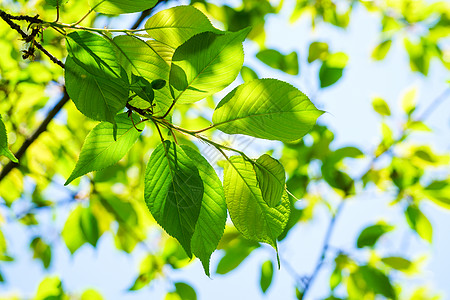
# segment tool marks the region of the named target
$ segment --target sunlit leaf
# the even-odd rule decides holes
[[[318,59],[324,61],[328,55],[328,44],[323,42],[312,42],[309,47],[308,62],[310,63]]]
[[[114,122],[114,117],[118,112],[124,108],[128,98],[129,84],[126,75],[114,54],[114,49],[111,43],[101,36],[85,31],[69,33],[66,38],[67,48],[69,54],[65,64],[65,81],[67,92],[79,110],[85,115],[93,119],[103,121]]]
[[[390,116],[391,114],[390,110],[388,105],[384,99],[378,97],[374,97],[372,101],[372,105],[374,110],[379,114],[382,116]]]
[[[58,277],[45,277],[40,283],[34,299],[37,300],[60,299],[64,299],[65,294],[63,288],[61,281]]]
[[[431,223],[428,219],[417,206],[413,205],[409,205],[405,212],[406,218],[411,228],[416,231],[419,236],[430,243],[432,242],[433,230]]]
[[[86,289],[81,296],[81,300],[102,300],[104,299],[101,294],[97,291],[93,289]]]
[[[211,254],[216,248],[223,234],[227,215],[227,211],[225,197],[221,181],[213,168],[199,152],[187,146],[180,146],[197,167],[204,186],[204,192],[199,217],[192,237],[191,244],[193,254],[197,256],[201,261],[206,274],[209,276],[209,263]]]
[[[357,240],[357,246],[358,248],[369,247],[374,247],[379,238],[386,233],[392,230],[393,228],[392,226],[385,224],[377,224],[365,228],[360,234]]]
[[[89,0],[89,3],[93,10],[100,13],[109,14],[121,14],[139,12],[153,7],[159,1],[155,0]]]
[[[434,181],[427,186],[426,186],[423,192],[425,195],[427,197],[435,203],[445,208],[450,209],[450,185],[449,181]]]
[[[274,49],[264,49],[257,53],[256,57],[264,63],[272,68],[280,70],[288,74],[293,75],[298,75],[299,69],[298,56],[296,52],[292,52],[288,55],[284,55],[278,51]]]
[[[81,215],[82,211],[82,206],[77,206],[70,214],[67,219],[62,232],[61,235],[67,247],[72,254],[83,245],[86,241],[82,230],[80,224]]]
[[[260,138],[273,140],[290,141],[298,140],[306,134],[313,126],[319,116],[323,114],[323,111],[317,110],[306,95],[288,83],[273,79],[262,79],[248,82],[239,86],[232,91],[224,98],[220,102],[217,106],[213,116],[213,122],[218,129],[229,134],[244,134]]]
[[[59,7],[64,4],[68,2],[70,0],[45,0],[47,4],[52,6],[55,7]]]
[[[179,103],[190,103],[198,101],[223,89],[234,81],[238,75],[244,60],[244,56],[242,43],[250,29],[245,29],[239,32],[233,33],[219,34],[211,32],[206,32],[195,35],[175,50],[172,60],[169,83],[172,89],[174,99]]]
[[[12,161],[17,163],[18,161],[17,159],[14,155],[9,149],[8,146],[8,142],[6,129],[1,117],[0,115],[0,156],[2,155],[7,157]]]
[[[320,87],[323,88],[333,85],[335,83],[342,77],[344,68],[346,67],[348,61],[348,57],[344,52],[339,52],[328,55],[327,59],[323,62],[319,72]]]
[[[383,60],[386,56],[389,51],[390,47],[391,47],[392,41],[391,39],[388,39],[383,41],[374,48],[372,52],[372,58],[375,60]]]
[[[93,246],[96,247],[98,239],[99,239],[100,235],[97,219],[90,209],[90,207],[86,208],[83,208],[81,212],[80,219],[80,227],[83,234],[87,242]]]
[[[175,292],[179,295],[182,300],[197,300],[197,296],[195,290],[189,285],[183,282],[176,282],[175,285]]]
[[[272,282],[274,269],[272,261],[268,260],[263,263],[261,267],[260,282],[260,286],[263,293],[266,293],[267,290],[270,286]]]
[[[244,82],[246,82],[250,81],[254,79],[258,79],[258,76],[256,72],[252,69],[246,66],[243,66],[241,70],[241,75]]]
[[[255,241],[268,243],[276,249],[276,239],[283,231],[289,217],[289,199],[285,193],[281,202],[278,206],[271,208],[263,199],[261,190],[259,189],[255,172],[251,163],[238,156],[233,156],[225,166],[224,175],[224,188],[227,205],[231,219],[236,228],[247,238]]]
[[[382,262],[394,269],[402,271],[408,271],[412,266],[413,265],[411,261],[406,259],[402,257],[391,256],[389,257],[385,257],[381,259]]]
[[[142,130],[144,127],[144,123],[138,124],[140,120],[137,116],[132,115],[136,129],[130,118],[125,113],[116,116],[115,121],[117,125],[117,135],[115,141],[113,134],[113,125],[107,122],[103,122],[96,126],[88,135],[83,145],[79,159],[72,173],[65,183],[67,185],[76,178],[89,172],[103,169],[116,163],[127,153],[136,141],[140,134],[136,128]]]
[[[204,186],[198,170],[194,163],[181,147],[172,142],[165,141],[154,150],[149,160],[145,175],[145,201],[151,213],[155,219],[167,232],[178,240],[185,250],[189,257],[191,254],[191,241],[198,218],[200,213],[204,191]]]
[[[161,11],[150,18],[149,18],[145,25],[148,35],[156,40],[168,45],[175,49],[193,36],[206,31],[220,33],[220,31],[213,27],[208,18],[201,12],[193,6],[178,6]]]
[[[118,60],[127,73],[129,78],[134,74],[143,78],[150,82],[161,79],[165,81],[164,87],[154,90],[154,96],[157,107],[154,111],[156,115],[164,113],[172,103],[172,97],[167,83],[169,79],[170,64],[166,61],[167,57],[163,56],[167,53],[171,60],[174,50],[169,48],[154,41],[148,41],[147,43],[142,40],[135,37],[124,35],[119,35],[113,39]],[[147,102],[143,108],[150,107]]]
[[[280,204],[285,186],[286,177],[284,168],[277,160],[266,154],[264,154],[255,161],[253,165],[256,175],[259,187],[260,187],[263,198],[270,207],[274,207]]]

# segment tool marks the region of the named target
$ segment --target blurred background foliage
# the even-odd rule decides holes
[[[449,154],[436,151],[425,142],[414,139],[414,134],[436,135],[427,124],[428,117],[450,93],[448,87],[438,99],[430,99],[428,108],[419,115],[416,110],[417,89],[409,89],[400,100],[404,115],[392,115],[388,102],[378,96],[372,99],[373,110],[379,114],[380,136],[378,145],[371,151],[351,146],[333,147],[334,133],[324,124],[319,124],[303,139],[295,143],[263,145],[244,141],[246,147],[275,153],[285,167],[288,176],[287,187],[291,194],[291,215],[287,227],[279,239],[288,239],[292,229],[314,220],[318,207],[329,209],[331,219],[325,237],[316,237],[320,249],[316,266],[310,274],[284,257],[281,265],[292,277],[292,296],[297,298],[356,299],[437,299],[439,294],[428,290],[425,282],[413,278],[423,270],[422,257],[393,256],[379,245],[380,240],[396,231],[397,224],[389,224],[382,219],[360,230],[360,235],[348,251],[333,248],[330,242],[334,227],[344,206],[373,187],[391,199],[389,209],[400,211],[409,227],[408,235],[417,235],[426,243],[433,243],[433,225],[422,208],[423,202],[432,202],[445,209],[450,209]],[[16,238],[14,231],[4,229],[12,224],[26,228],[30,255],[46,270],[35,294],[0,294],[1,299],[103,299],[98,290],[89,289],[81,293],[70,290],[52,271],[56,245],[62,243],[74,257],[81,247],[96,247],[103,235],[112,235],[116,248],[132,256],[138,247],[147,253],[138,266],[130,266],[136,270],[135,278],[122,278],[129,283],[130,292],[149,287],[157,279],[164,279],[170,269],[182,269],[192,263],[175,240],[167,236],[150,216],[143,200],[144,167],[159,138],[147,129],[126,157],[116,165],[76,180],[66,189],[63,184],[76,162],[84,139],[95,123],[82,115],[70,101],[20,159],[20,164],[0,180],[0,290],[9,283],[6,268],[14,268],[14,261],[22,259],[9,248]],[[386,57],[395,41],[400,41],[410,64],[410,71],[429,76],[431,63],[439,64],[446,69],[450,69],[450,3],[446,1],[392,0],[363,1],[301,0],[270,1],[266,0],[218,1],[198,0],[190,2],[210,17],[215,25],[232,32],[251,26],[248,43],[257,48],[256,60],[242,69],[240,80],[246,81],[259,77],[251,64],[261,64],[284,73],[288,76],[305,78],[300,67],[309,64],[317,66],[318,90],[309,96],[315,101],[315,97],[328,87],[339,84],[351,57],[324,40],[312,40],[302,53],[266,47],[266,19],[281,17],[280,11],[289,9],[290,22],[310,21],[309,29],[313,32],[318,25],[346,30],[356,7],[365,9],[366,13],[377,15],[379,19],[379,42],[367,59],[382,61]],[[21,58],[28,45],[4,22],[0,22],[0,112],[7,129],[11,152],[16,153],[62,96],[64,91],[63,70],[38,51],[31,60]],[[214,256],[220,256],[211,276],[232,272],[262,245],[244,239],[232,226],[228,226]],[[204,108],[213,108],[219,99],[211,97],[192,106],[177,106],[173,119],[188,130],[207,127],[210,123]],[[0,8],[8,13],[32,16],[38,14],[42,20],[55,20],[56,10],[43,0],[31,1],[2,0]],[[81,24],[85,26],[103,26],[130,27],[140,14],[123,17],[90,14]],[[61,9],[59,20],[68,24],[78,21],[87,11],[88,1],[67,1]],[[56,57],[63,60],[66,54],[63,36],[52,30],[44,30],[42,45]],[[186,282],[173,282],[164,299],[197,299],[196,290]],[[267,292],[278,270],[273,258],[262,262],[259,276],[261,292]],[[144,17],[160,10],[186,1],[160,1],[154,9],[143,13]],[[331,267],[327,284],[315,281],[325,262]],[[326,287],[320,295],[308,294],[313,283]],[[205,151],[204,147],[180,136],[179,141]],[[206,153],[209,160],[216,162],[219,175],[221,163],[216,156]],[[241,140],[228,137],[223,141],[240,144]],[[217,137],[219,133],[212,130],[204,134]],[[1,167],[10,161],[0,156]],[[393,121],[400,125],[393,129]],[[349,108],[349,113],[359,114]]]

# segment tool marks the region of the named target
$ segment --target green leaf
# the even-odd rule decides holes
[[[281,204],[275,207],[269,207],[262,197],[262,193],[258,186],[256,175],[251,162],[245,161],[241,156],[233,156],[225,166],[224,173],[224,188],[227,205],[231,219],[236,228],[241,232],[244,237],[251,240],[267,243],[277,249],[276,242],[277,237],[282,233],[289,217],[289,200],[285,192]]]
[[[176,6],[162,11],[149,18],[145,25],[148,35],[156,40],[168,45],[175,49],[192,37],[197,34],[208,31],[211,32],[220,33],[220,31],[213,27],[208,18],[199,10],[192,6]]]
[[[385,257],[381,259],[381,261],[392,268],[393,268],[400,271],[405,271],[409,270],[412,266],[413,265],[412,262],[402,257],[398,257],[393,256],[389,257]]]
[[[128,152],[139,137],[140,133],[134,126],[133,123],[126,113],[116,115],[115,119],[117,126],[117,137],[114,141],[113,132],[113,126],[111,123],[103,122],[97,125],[88,135],[83,145],[79,159],[72,173],[65,183],[65,186],[75,179],[89,172],[103,169],[116,163]],[[138,116],[132,115],[134,123],[140,131],[145,127],[143,123],[138,124],[140,120]]]
[[[80,215],[80,227],[83,234],[87,242],[93,246],[96,247],[97,242],[100,236],[100,234],[97,219],[89,207],[85,208],[83,208]]]
[[[256,57],[261,61],[272,68],[280,70],[288,74],[293,75],[298,75],[299,69],[298,56],[296,52],[291,52],[290,54],[286,55],[281,54],[279,51],[272,49],[264,49],[257,53]]]
[[[148,163],[145,176],[145,201],[151,213],[155,219],[166,231],[170,235],[176,238],[190,257],[192,256],[191,251],[191,241],[200,212],[204,193],[204,186],[198,170],[194,163],[184,150],[173,142],[165,141],[153,151]]]
[[[94,11],[105,14],[121,14],[139,12],[154,7],[158,1],[156,0],[89,0],[89,4]]]
[[[55,7],[62,7],[60,6],[68,2],[68,0],[45,0],[48,5]]]
[[[101,294],[97,291],[93,289],[86,289],[81,296],[81,300],[102,300],[104,299]]]
[[[52,255],[51,247],[46,243],[40,237],[36,237],[31,241],[30,246],[30,247],[33,251],[33,258],[36,258],[41,260],[45,269],[46,269],[50,266]]]
[[[382,116],[390,116],[391,114],[390,109],[388,105],[385,101],[384,99],[378,97],[374,97],[372,101],[372,105],[374,110],[379,114]]]
[[[134,92],[140,97],[151,105],[153,102],[154,97],[154,93],[152,85],[149,81],[141,76],[139,76],[132,74],[131,78],[131,82],[130,89]]]
[[[450,209],[450,185],[449,181],[434,181],[427,186],[426,186],[423,192],[426,197],[443,208]]]
[[[318,59],[324,61],[328,55],[328,44],[323,42],[312,42],[309,47],[308,62],[310,63]]]
[[[191,244],[193,254],[198,257],[201,261],[206,274],[210,275],[209,267],[210,257],[216,248],[223,234],[227,217],[227,208],[222,184],[214,169],[202,155],[197,151],[187,146],[180,146],[197,167],[204,186],[204,192],[199,217],[192,237]]]
[[[65,299],[65,295],[67,297],[64,293],[63,288],[61,281],[58,277],[54,276],[50,277],[47,277],[42,280],[39,285],[36,293],[35,300],[60,300]]]
[[[389,51],[390,47],[391,47],[392,41],[391,39],[387,39],[382,42],[375,47],[372,53],[372,58],[375,60],[383,60],[386,56]]]
[[[77,206],[70,214],[65,223],[63,230],[61,234],[64,241],[71,254],[74,254],[86,241],[84,235],[80,226],[80,221],[82,210],[82,206]]]
[[[258,79],[258,76],[256,72],[252,69],[246,66],[243,66],[240,72],[243,80],[246,82],[250,81],[254,79]]]
[[[324,88],[330,86],[337,82],[343,75],[343,71],[348,61],[348,56],[342,52],[337,52],[339,53],[330,54],[327,58],[323,63],[319,71],[320,88]]]
[[[217,106],[212,119],[215,127],[224,132],[230,134],[244,134],[264,139],[274,140],[278,140],[286,142],[297,140],[304,136],[314,125],[318,117],[323,114],[323,111],[317,110],[306,95],[288,83],[272,79],[263,79],[259,80],[254,80],[240,85],[223,98]]]
[[[394,289],[390,282],[390,279],[381,271],[370,266],[360,266],[355,273],[351,274],[357,274],[357,277],[361,278],[364,282],[363,284],[360,280],[359,284],[364,286],[364,290],[372,291],[373,293],[382,295],[390,299],[397,299],[397,297]]]
[[[125,107],[128,99],[129,85],[127,77],[114,54],[114,49],[111,43],[107,40],[95,34],[85,31],[73,32],[66,36],[67,49],[69,54],[66,61],[65,74],[65,80],[67,91],[77,108],[85,115],[93,119],[103,121],[114,122],[114,116]]]
[[[119,35],[112,40],[116,50],[116,56],[121,65],[125,70],[129,78],[134,74],[142,77],[150,82],[161,79],[165,81],[169,81],[170,61],[166,61],[166,55],[171,58],[173,54],[173,50],[152,40],[147,43],[138,38],[126,35]],[[155,89],[154,94],[155,100],[157,107],[155,113],[163,114],[172,103],[172,97],[167,84],[160,89]],[[144,108],[150,107],[147,102]]]
[[[17,159],[11,151],[9,150],[8,145],[7,133],[6,128],[2,120],[1,115],[0,118],[0,156],[2,155],[7,157],[8,158],[12,161],[16,163],[18,163],[18,161]]]
[[[233,82],[236,78],[243,64],[244,56],[242,43],[250,29],[245,29],[235,33],[218,34],[211,32],[206,32],[195,35],[175,50],[172,60],[169,83],[172,89],[172,93],[176,102],[181,103],[193,103],[215,93],[220,91]]]
[[[406,210],[405,213],[408,223],[413,230],[416,231],[419,236],[430,243],[432,243],[433,227],[428,219],[417,206],[413,205],[409,205]]]
[[[375,225],[369,226],[364,229],[360,234],[357,240],[357,246],[358,248],[369,247],[374,247],[379,238],[386,233],[392,230],[393,228],[392,226],[385,224],[377,224]]]
[[[197,300],[197,296],[195,290],[189,285],[185,283],[181,282],[176,282],[175,285],[175,292],[179,295],[181,299],[186,300]]]
[[[263,198],[269,207],[274,207],[280,204],[285,186],[286,177],[284,167],[277,160],[266,154],[264,154],[258,158],[253,165],[256,175],[257,179]]]
[[[268,260],[263,263],[261,267],[260,284],[261,289],[264,294],[270,286],[272,282],[273,276],[273,271],[274,269],[272,261]]]

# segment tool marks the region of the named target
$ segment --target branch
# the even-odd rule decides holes
[[[15,23],[12,21],[13,19],[20,20],[25,20],[29,22],[31,23],[29,24],[38,23],[42,23],[42,20],[37,19],[37,16],[33,17],[25,16],[18,16],[16,17],[8,14],[2,10],[0,10],[0,16],[11,28],[15,30],[21,35],[23,39],[27,41],[30,36],[25,33],[20,27],[20,26]],[[53,63],[57,64],[63,68],[65,67],[64,63],[55,57],[50,53],[38,42],[34,40],[33,42],[34,46],[35,46],[48,57]]]
[[[20,148],[15,154],[16,158],[20,160],[20,159],[31,145],[42,133],[46,131],[48,125],[51,121],[62,108],[66,104],[70,98],[65,90],[64,95],[47,115],[43,121],[35,131],[30,137],[26,139]],[[11,170],[20,165],[11,161],[1,170],[0,175],[0,182],[6,176],[8,175]]]

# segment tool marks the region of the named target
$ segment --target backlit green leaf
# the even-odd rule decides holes
[[[339,53],[330,54],[327,58],[323,63],[319,71],[320,88],[324,88],[330,86],[337,82],[343,75],[343,71],[348,61],[348,56],[342,52],[337,52]]]
[[[167,48],[167,46],[161,45],[157,42],[153,41],[147,43],[142,40],[135,37],[125,35],[121,35],[114,38],[113,41],[116,51],[116,55],[121,65],[125,70],[129,78],[134,74],[140,76],[150,82],[160,79],[168,82],[169,78],[170,65],[166,59],[165,53],[171,58],[173,54],[173,49]],[[164,113],[172,103],[172,97],[167,83],[160,89],[155,89],[154,92],[155,101],[157,106],[154,111],[156,115]],[[147,102],[143,108],[150,107]]]
[[[45,277],[40,283],[34,299],[37,300],[46,300],[53,299],[57,300],[64,299],[66,295],[64,294],[63,287],[61,281],[58,277],[54,276],[50,277]]]
[[[250,81],[254,79],[258,79],[258,76],[256,72],[252,69],[246,66],[243,66],[240,72],[243,80],[246,82]]]
[[[9,150],[8,145],[7,133],[6,128],[2,120],[1,115],[0,118],[0,156],[2,155],[7,157],[12,161],[17,163],[18,161],[17,159],[11,151]]]
[[[357,246],[358,248],[362,248],[367,246],[370,247],[374,247],[379,238],[384,234],[392,230],[393,228],[392,226],[385,224],[377,224],[365,228],[360,234],[357,240]]]
[[[383,116],[390,116],[391,114],[390,109],[388,105],[384,99],[378,97],[374,97],[376,98],[373,98],[372,103],[373,109],[379,114]]]
[[[328,55],[328,44],[323,42],[312,42],[309,47],[308,62],[310,63],[318,59],[323,60],[321,61],[325,60]]]
[[[409,205],[405,212],[406,218],[411,228],[416,231],[419,236],[430,243],[432,242],[433,230],[431,223],[418,207],[414,205]]]
[[[68,0],[45,0],[47,4],[52,6],[55,7],[59,7],[64,4],[68,2]]]
[[[128,98],[129,85],[127,77],[114,54],[114,49],[111,43],[104,38],[95,34],[85,31],[73,32],[67,35],[66,39],[69,56],[66,61],[65,74],[65,80],[67,91],[69,95],[79,110],[85,115],[93,119],[103,121],[114,122],[114,117],[118,112],[124,108]]]
[[[159,1],[155,0],[89,0],[89,3],[93,10],[100,13],[109,14],[121,14],[139,12],[153,7]]]
[[[255,164],[253,164],[257,179],[263,198],[270,207],[274,207],[280,204],[285,186],[286,177],[284,168],[277,160],[266,154],[264,154],[256,160]]]
[[[448,181],[434,181],[427,186],[426,186],[424,190],[423,191],[426,197],[442,207],[449,209],[450,209],[450,182]]]
[[[189,285],[185,283],[181,282],[177,282],[176,284],[175,282],[175,292],[179,295],[182,300],[197,300],[197,296],[195,290]]]
[[[86,241],[95,247],[100,236],[98,224],[97,220],[95,216],[92,212],[90,208],[91,207],[87,207],[82,209],[80,217],[80,227],[85,237]]]
[[[292,52],[288,55],[284,55],[278,51],[273,49],[264,49],[257,53],[256,56],[257,58],[267,65],[271,67],[282,71],[288,74],[293,75],[298,75],[299,69],[298,56],[296,52]]]
[[[89,172],[103,169],[116,163],[127,153],[139,137],[140,133],[134,126],[133,123],[126,113],[124,113],[116,116],[115,120],[117,125],[117,136],[115,141],[113,135],[113,125],[107,122],[103,122],[97,125],[88,135],[83,145],[79,159],[72,173],[65,183],[65,186],[75,179]],[[145,127],[143,123],[138,124],[140,120],[138,116],[133,115],[134,125],[141,130]]]
[[[274,269],[272,261],[268,260],[263,263],[261,267],[260,284],[261,289],[264,294],[270,286],[272,282],[273,276],[273,271]]]
[[[314,125],[318,117],[323,114],[323,111],[317,110],[306,95],[288,83],[273,79],[263,79],[259,80],[254,80],[240,85],[223,98],[217,106],[212,119],[215,127],[224,132],[230,134],[244,134],[260,138],[272,140],[278,140],[287,142],[297,140],[304,136]]]
[[[209,276],[209,263],[211,254],[216,248],[223,234],[227,215],[227,208],[222,184],[214,169],[199,152],[187,146],[180,146],[197,167],[204,186],[204,192],[200,212],[191,243],[192,251],[202,262],[206,274]]]
[[[220,31],[213,27],[208,18],[199,10],[192,6],[178,6],[161,11],[150,18],[149,18],[145,25],[148,35],[156,40],[168,45],[175,49],[195,35],[206,31],[219,33]]]
[[[172,89],[174,99],[179,103],[191,103],[200,100],[221,90],[233,82],[236,78],[243,64],[244,56],[242,43],[250,29],[245,29],[235,33],[218,34],[211,32],[206,32],[195,35],[175,50],[172,60],[169,83]]]
[[[278,206],[271,208],[263,199],[261,190],[259,189],[255,172],[251,163],[238,156],[233,156],[225,166],[224,173],[224,188],[227,205],[233,223],[238,230],[242,233],[244,237],[255,241],[268,243],[276,249],[276,239],[283,231],[289,217],[289,200],[285,192],[281,202]]]
[[[370,266],[362,266],[355,272],[364,282],[365,290],[374,292],[373,293],[382,295],[390,299],[397,299],[395,291],[390,281],[389,277],[381,271]],[[361,280],[358,284],[362,284]]]
[[[80,221],[82,210],[82,206],[77,206],[70,214],[66,221],[61,235],[67,247],[72,254],[83,245],[86,241],[80,225]]]
[[[372,53],[372,58],[375,60],[383,60],[389,51],[390,47],[391,47],[392,41],[391,39],[387,39],[382,42],[375,47]]]
[[[204,193],[204,186],[198,170],[195,164],[182,148],[173,142],[165,141],[154,150],[149,160],[146,171],[145,178],[145,201],[151,213],[155,219],[167,232],[178,240],[188,255],[192,257],[191,250],[191,241],[200,212]]]
[[[412,266],[413,265],[412,262],[402,257],[397,257],[392,256],[388,257],[385,257],[381,259],[382,262],[391,267],[397,270],[404,271],[405,271],[409,270]]]

